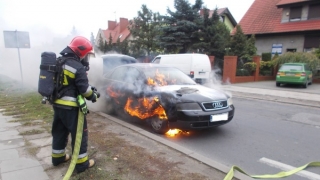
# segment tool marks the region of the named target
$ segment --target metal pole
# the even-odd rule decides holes
[[[18,37],[17,30],[15,31],[16,33],[16,38],[18,53],[20,67],[20,71],[21,77],[22,85],[23,87],[23,80],[22,69],[20,55],[19,45],[19,41]]]

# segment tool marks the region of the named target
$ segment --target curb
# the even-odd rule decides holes
[[[158,136],[154,134],[144,130],[140,128],[113,117],[102,112],[94,112],[102,116],[107,118],[112,121],[127,128],[132,130],[146,137],[164,145],[169,147],[182,153],[188,156],[189,157],[194,159],[222,172],[226,174],[229,172],[231,167],[228,167],[218,162],[205,157],[195,152],[181,146],[165,139],[161,138]],[[254,179],[250,177],[237,171],[234,172],[234,177],[241,180],[251,180]]]
[[[232,92],[233,97],[246,99],[250,99],[263,100],[276,102],[290,104],[295,105],[299,105],[303,106],[319,108],[320,106],[320,102],[318,101],[307,101],[299,99],[290,98],[286,98],[278,96],[266,95],[249,93],[245,93],[237,91],[229,91]]]

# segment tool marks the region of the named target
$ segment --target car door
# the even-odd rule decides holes
[[[126,102],[125,91],[126,84],[125,84],[124,80],[126,76],[127,67],[125,66],[119,66],[121,67],[116,67],[108,77],[106,80],[106,94],[108,99],[110,99],[114,106],[121,107],[122,107],[125,102]]]

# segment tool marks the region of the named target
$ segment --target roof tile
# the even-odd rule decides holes
[[[320,19],[293,22],[281,23],[282,12],[282,8],[277,8],[277,4],[284,1],[288,2],[299,1],[297,0],[255,0],[244,16],[239,23],[240,24],[244,34],[262,34],[277,33],[292,32],[307,31],[316,30],[320,30]],[[234,33],[235,29],[231,32]],[[302,1],[304,0],[299,0]]]

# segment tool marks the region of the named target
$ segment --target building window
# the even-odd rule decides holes
[[[304,48],[319,48],[320,44],[320,35],[306,35],[304,41]]]
[[[300,6],[296,7],[291,7],[290,10],[290,21],[299,21],[301,20],[302,8],[303,7]]]
[[[313,4],[309,5],[308,19],[313,19],[320,18],[320,4]]]
[[[287,52],[296,52],[296,49],[287,49]]]

